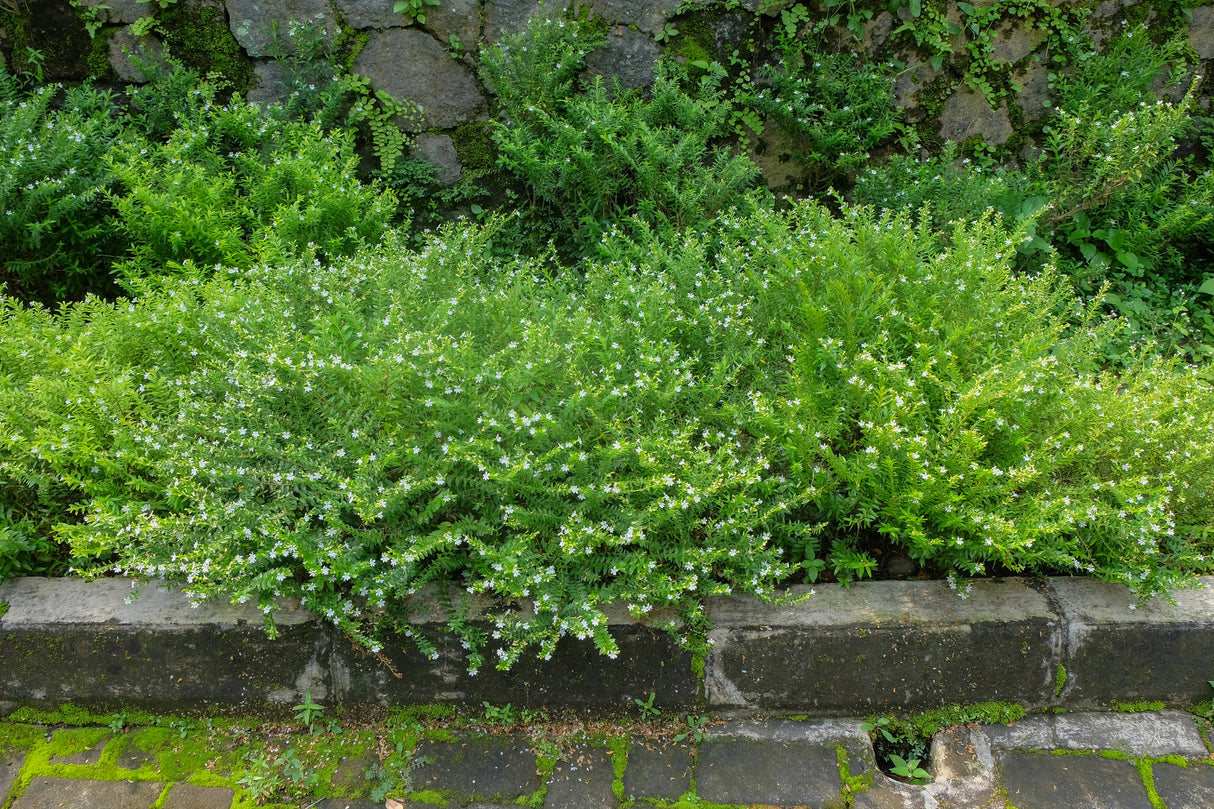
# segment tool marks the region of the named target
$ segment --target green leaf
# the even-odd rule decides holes
[[[910,0],[909,10],[912,17],[917,18],[921,15],[921,0]]]
[[[958,2],[957,7],[968,16],[973,16],[978,12],[975,6],[969,3],[963,2]]]
[[[1203,284],[1199,287],[1198,292],[1211,295],[1214,295],[1214,278],[1209,278],[1203,282]],[[1212,685],[1214,685],[1214,681],[1210,681]]]

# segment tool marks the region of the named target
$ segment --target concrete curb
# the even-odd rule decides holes
[[[1125,587],[1081,579],[976,581],[964,600],[940,582],[879,582],[794,589],[785,604],[769,605],[741,598],[712,598],[707,606],[714,625],[701,684],[693,670],[692,656],[663,631],[633,621],[620,610],[610,621],[622,651],[616,661],[600,657],[591,643],[568,640],[548,662],[525,659],[510,672],[485,671],[469,676],[459,644],[440,632],[442,613],[435,598],[420,597],[414,611],[440,650],[434,661],[405,648],[370,656],[305,610],[285,608],[275,615],[280,637],[271,641],[261,629],[262,614],[250,605],[207,604],[193,610],[181,594],[150,586],[130,604],[131,583],[121,580],[82,581],[29,578],[0,583],[0,601],[9,606],[0,619],[0,713],[24,704],[83,703],[163,710],[197,705],[250,709],[298,701],[305,691],[329,705],[488,701],[522,706],[632,706],[632,700],[654,692],[662,709],[707,708],[738,716],[797,711],[835,717],[986,701],[1018,702],[1030,710],[1051,706],[1077,710],[1105,707],[1112,702],[1158,701],[1174,707],[1194,704],[1209,697],[1209,663],[1214,657],[1214,578],[1202,579],[1203,588],[1174,594],[1175,603],[1158,600],[1139,605]]]

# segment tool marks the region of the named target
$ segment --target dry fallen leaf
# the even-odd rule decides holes
[[[404,809],[403,803],[394,799],[388,798],[385,804],[385,809]]]

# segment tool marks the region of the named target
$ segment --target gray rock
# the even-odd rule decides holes
[[[797,147],[796,139],[782,128],[773,119],[766,119],[764,123],[764,128],[758,139],[762,145],[761,154],[759,150],[751,156],[770,189],[776,190],[793,186],[804,179],[805,167],[791,158],[791,154]]]
[[[336,8],[347,25],[359,29],[402,27],[410,25],[411,21],[407,15],[394,12],[395,0],[335,0]],[[425,14],[429,19],[429,9]]]
[[[1208,6],[1193,8],[1188,36],[1190,44],[1199,58],[1204,60],[1214,58],[1214,7]]]
[[[1135,4],[1136,0],[1103,0],[1091,14],[1092,19],[1103,19],[1121,13],[1126,9]]]
[[[486,42],[497,43],[503,35],[520,33],[525,30],[530,20],[537,17],[549,19],[558,19],[569,7],[569,0],[506,0],[489,0],[485,7],[484,38]]]
[[[1032,63],[1026,70],[1013,74],[1013,80],[1022,88],[1015,99],[1020,107],[1024,121],[1031,123],[1041,120],[1050,114],[1053,100],[1049,80],[1049,70],[1043,63]]]
[[[1037,29],[1032,29],[1009,22],[1000,26],[992,44],[994,57],[997,61],[1010,64],[1018,62],[1031,53],[1044,41],[1046,35],[1044,31]]]
[[[937,809],[938,804],[924,792],[923,787],[904,784],[879,772],[874,774],[874,781],[868,789],[855,795],[850,805],[851,809]]]
[[[894,18],[888,11],[883,11],[866,24],[863,42],[864,52],[871,58],[886,41],[890,35]]]
[[[107,53],[110,64],[120,79],[129,82],[142,83],[148,80],[132,58],[133,54],[143,60],[157,61],[164,56],[164,47],[159,38],[152,34],[136,37],[127,26],[111,36],[107,44]]]
[[[591,75],[603,76],[609,86],[612,78],[618,79],[623,89],[633,89],[650,85],[654,78],[654,70],[660,51],[658,44],[646,35],[630,29],[616,29],[608,34],[606,43],[586,57],[586,67]]]
[[[452,35],[457,37],[465,49],[470,50],[475,46],[480,37],[480,3],[475,0],[441,0],[440,5],[427,8],[425,15],[426,19],[424,27],[433,33],[440,43],[445,46],[450,44]]]
[[[894,100],[896,105],[903,109],[908,123],[917,123],[923,120],[925,113],[919,105],[917,96],[920,91],[938,77],[939,73],[928,64],[920,61],[919,56],[913,51],[904,50],[895,54],[895,58],[908,66],[907,70],[901,72],[895,77],[894,88]]]
[[[992,110],[985,96],[966,87],[962,87],[945,101],[940,120],[940,135],[942,139],[959,143],[975,136],[980,136],[988,146],[996,146],[1006,142],[1013,132],[1006,105],[1002,103],[998,109]]]
[[[423,133],[417,136],[415,144],[411,150],[411,155],[426,160],[436,167],[435,181],[446,188],[454,184],[462,177],[462,169],[458,159],[453,141],[449,134]]]
[[[133,22],[148,14],[149,7],[147,3],[141,3],[136,0],[80,0],[79,4],[84,7],[94,7],[101,6],[100,18],[110,23],[118,23],[123,24]]]
[[[944,806],[973,807],[988,806],[998,787],[990,741],[983,728],[976,726],[958,726],[938,732],[932,740],[929,767],[934,779],[924,790]]]
[[[282,84],[284,77],[281,65],[275,61],[258,62],[253,66],[254,81],[255,85],[248,90],[246,97],[248,101],[263,104],[270,104],[282,101],[286,93],[286,87]]]
[[[655,34],[663,30],[665,23],[682,4],[682,0],[593,0],[580,6],[590,10],[593,15],[601,17],[606,23],[613,24],[634,25],[640,30],[650,34]]]
[[[334,37],[337,32],[337,26],[327,0],[226,0],[230,31],[250,58],[261,58],[270,55],[273,40],[272,31],[275,23],[283,34],[280,38],[285,49],[291,52],[291,41],[285,35],[291,22],[308,20],[322,25],[327,36]]]
[[[369,78],[374,89],[384,91],[396,99],[418,105],[422,111],[422,124],[417,129],[446,129],[472,121],[485,105],[485,100],[466,67],[451,57],[433,37],[418,29],[390,29],[371,33],[366,45],[355,61],[352,71]]]

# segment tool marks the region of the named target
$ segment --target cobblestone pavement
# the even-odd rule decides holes
[[[527,805],[560,808],[672,805],[685,798],[707,805],[873,809],[975,809],[982,807],[1033,809],[1209,809],[1214,806],[1214,759],[1196,719],[1185,712],[1165,711],[1138,713],[1096,713],[1030,716],[1009,725],[961,726],[937,734],[926,767],[934,778],[922,787],[893,779],[877,769],[873,747],[859,720],[732,722],[711,726],[699,737],[681,741],[619,737],[548,747],[516,734],[438,733],[420,743],[413,772],[413,791],[401,803],[482,807]],[[162,736],[163,748],[142,751],[104,728],[50,728],[24,741],[0,740],[0,807],[8,809],[232,809],[255,805],[230,773],[172,758],[171,736]],[[314,792],[365,794],[367,758],[350,757]],[[315,797],[288,804],[313,809],[380,809],[384,800]]]

